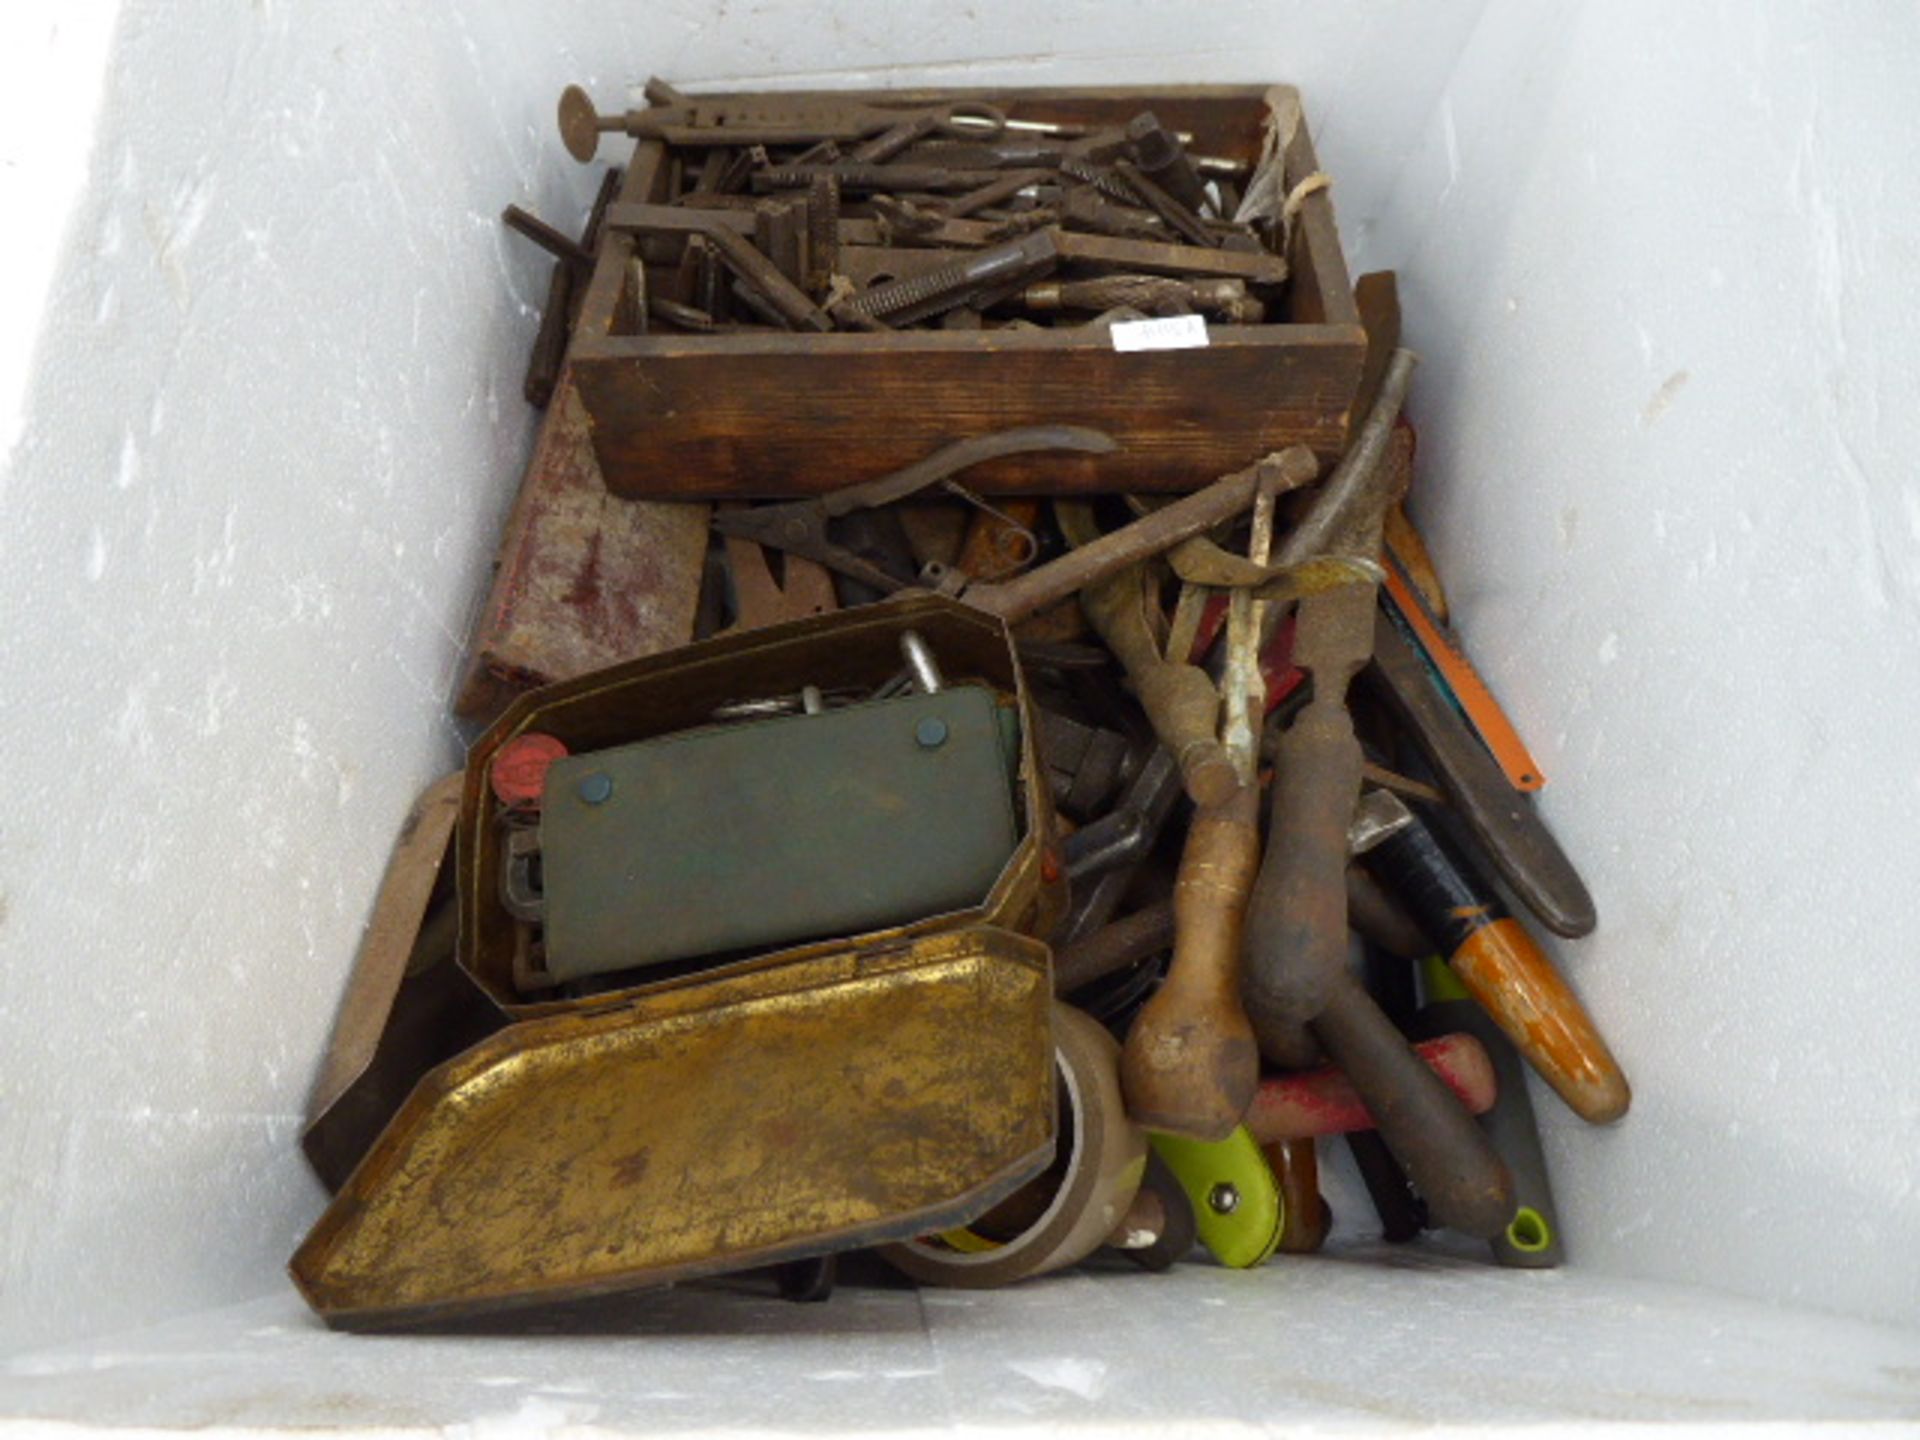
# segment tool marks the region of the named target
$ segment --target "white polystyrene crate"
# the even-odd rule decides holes
[[[1920,19],[1909,7],[1687,6],[1632,0],[892,4],[871,0],[304,5],[61,1],[0,12],[0,746],[10,784],[0,831],[0,1428],[527,1432],[1334,1431],[1881,1421],[1920,1416],[1920,986],[1910,952],[1920,679],[1920,184],[1913,161]],[[595,183],[556,144],[551,106],[568,80],[608,96],[650,74],[708,84],[1298,82],[1355,269],[1400,270],[1422,451],[1416,509],[1437,549],[1467,641],[1551,777],[1541,807],[1593,883],[1602,929],[1559,953],[1636,1083],[1633,1115],[1600,1133],[1538,1095],[1573,1264],[1554,1274],[1500,1272],[1462,1248],[1344,1246],[1256,1271],[1060,1277],[990,1296],[843,1290],[825,1307],[680,1291],[589,1311],[564,1332],[368,1338],[328,1334],[304,1313],[281,1268],[322,1202],[294,1137],[390,836],[416,791],[458,755],[447,701],[531,429],[517,389],[546,265],[496,223],[508,200],[571,221]],[[1335,1193],[1346,1234],[1364,1233],[1364,1200]]]

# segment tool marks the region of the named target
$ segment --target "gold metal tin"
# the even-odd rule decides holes
[[[1046,775],[1036,750],[1033,707],[1004,623],[944,597],[917,595],[763,629],[728,635],[550,685],[516,699],[470,749],[458,831],[461,964],[510,1015],[525,1016],[610,1004],[686,983],[685,978],[652,982],[577,1000],[528,999],[513,983],[517,924],[501,905],[499,809],[486,779],[493,755],[509,740],[531,730],[555,735],[577,755],[708,724],[715,710],[730,702],[794,694],[806,685],[876,689],[903,668],[898,637],[909,628],[925,637],[950,683],[982,683],[1016,697],[1023,723],[1018,783],[1021,841],[982,905],[883,931],[774,950],[703,974],[730,974],[833,954],[848,947],[984,923],[1034,937],[1048,935],[1065,907],[1065,888],[1053,842],[1053,815]],[[944,817],[927,814],[923,823],[938,827]]]
[[[544,1015],[512,1025],[426,1075],[294,1256],[290,1270],[305,1298],[329,1323],[348,1327],[432,1321],[521,1304],[579,1298],[922,1235],[966,1223],[1039,1172],[1052,1156],[1056,1115],[1047,949],[1010,932],[976,925],[668,986],[621,1005]]]

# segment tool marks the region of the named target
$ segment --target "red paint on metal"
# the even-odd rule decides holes
[[[493,759],[489,772],[490,786],[501,803],[510,808],[537,808],[541,801],[549,768],[555,761],[566,757],[569,751],[562,741],[548,734],[533,732],[515,737],[500,748]]]

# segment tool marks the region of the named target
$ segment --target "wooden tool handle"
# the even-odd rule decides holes
[[[1592,1124],[1608,1124],[1624,1116],[1632,1102],[1629,1084],[1586,1009],[1532,937],[1512,918],[1503,918],[1476,929],[1450,957],[1450,966],[1473,998],[1483,1006],[1524,1057],[1574,1111]]]
[[[1199,810],[1188,833],[1174,896],[1175,950],[1165,981],[1135,1019],[1122,1052],[1121,1077],[1129,1113],[1149,1128],[1208,1141],[1222,1141],[1239,1124],[1259,1084],[1259,1051],[1238,996],[1243,914],[1258,861],[1258,794],[1251,786],[1236,791],[1225,804]]]
[[[1303,1068],[1317,1062],[1317,1050],[1304,1027],[1326,1004],[1335,975],[1344,973],[1347,936],[1345,872],[1347,861],[1346,825],[1360,784],[1363,756],[1345,708],[1315,704],[1281,738],[1266,852],[1248,912],[1242,992],[1246,1010],[1267,1060],[1286,1068]]]
[[[1331,1226],[1331,1213],[1319,1191],[1316,1142],[1311,1137],[1264,1144],[1262,1148],[1281,1191],[1285,1220],[1278,1250],[1287,1253],[1314,1253],[1323,1246]]]
[[[1312,1024],[1313,1033],[1367,1103],[1381,1137],[1399,1161],[1437,1223],[1486,1240],[1503,1233],[1517,1205],[1512,1177],[1483,1131],[1453,1093],[1414,1052],[1400,1032],[1345,969],[1341,969],[1328,1004]]]
[[[1577,1114],[1598,1125],[1621,1118],[1632,1101],[1628,1083],[1588,1012],[1525,927],[1508,915],[1490,884],[1439,833],[1402,807],[1406,820],[1367,853],[1381,879],[1393,887],[1467,989],[1521,1053]]]

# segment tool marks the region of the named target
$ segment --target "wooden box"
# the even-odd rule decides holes
[[[1105,429],[1122,444],[1111,456],[1016,456],[968,471],[967,484],[985,492],[1188,491],[1286,444],[1306,443],[1329,460],[1345,447],[1366,345],[1325,188],[1308,196],[1292,231],[1282,323],[1211,326],[1207,348],[1119,353],[1105,332],[1087,328],[889,333],[658,335],[624,333],[634,308],[622,299],[635,237],[614,227],[605,237],[569,356],[606,484],[615,494],[656,498],[782,497],[819,493],[895,470],[958,438],[1012,426],[1070,422]],[[1013,116],[1115,126],[1150,108],[1168,127],[1193,133],[1195,151],[1255,162],[1270,124],[1282,135],[1288,189],[1319,168],[1290,87],[1208,87],[1161,89],[885,91],[888,102],[986,100]],[[622,200],[666,200],[670,168],[661,142],[640,141],[630,164]]]

